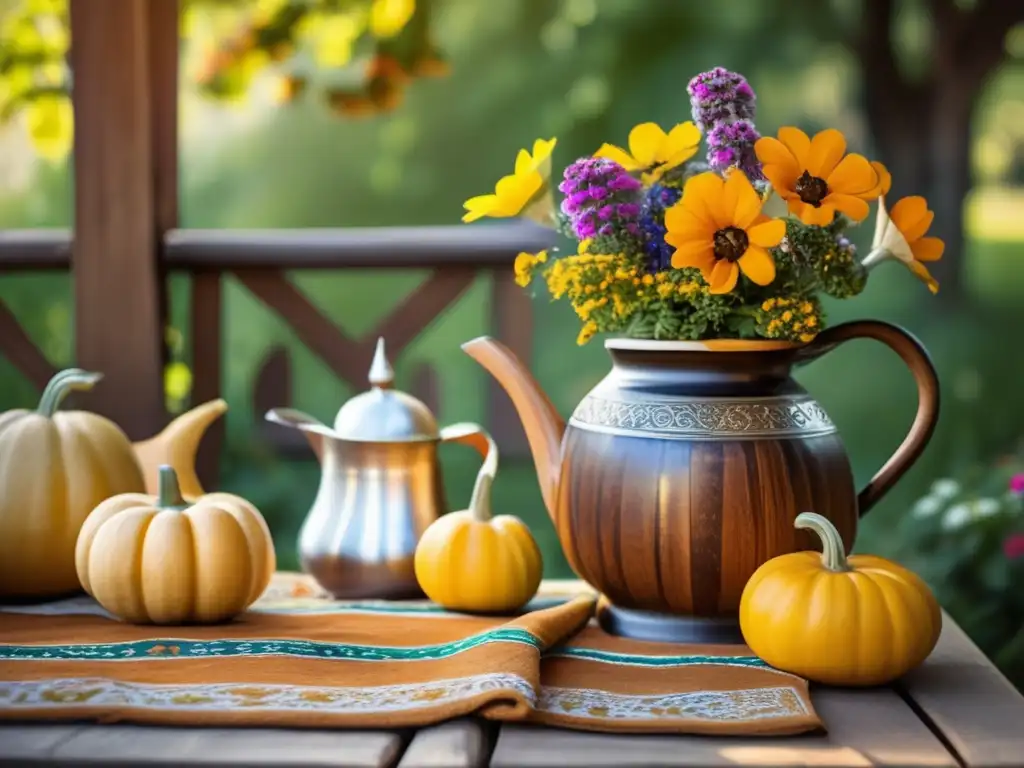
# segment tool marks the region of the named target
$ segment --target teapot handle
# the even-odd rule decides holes
[[[469,509],[476,509],[481,500],[486,500],[497,471],[498,457],[497,445],[487,431],[480,425],[470,422],[462,422],[443,428],[440,433],[441,443],[457,443],[470,446],[477,450],[483,459],[473,490]]]
[[[803,349],[809,358],[814,358],[829,352],[845,341],[858,338],[870,338],[881,342],[895,351],[909,368],[916,381],[918,393],[918,409],[914,420],[906,437],[890,458],[858,494],[859,515],[863,516],[881,499],[921,455],[934,431],[939,416],[940,394],[938,377],[927,351],[913,335],[894,325],[880,321],[866,320],[844,323],[825,330]]]
[[[440,439],[442,443],[456,443],[469,446],[475,449],[485,461],[492,452],[496,453],[496,445],[485,429],[478,424],[470,422],[461,422],[443,428],[440,432]]]

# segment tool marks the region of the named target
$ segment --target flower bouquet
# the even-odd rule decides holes
[[[941,258],[944,245],[939,239],[925,236],[933,217],[923,197],[905,197],[888,209],[884,201],[892,180],[884,165],[848,151],[843,133],[830,128],[810,137],[796,127],[781,127],[777,137],[761,137],[754,124],[756,96],[743,76],[718,67],[693,78],[688,86],[693,118],[666,131],[654,123],[643,123],[630,130],[627,149],[609,144],[567,166],[558,189],[564,197],[556,210],[550,180],[555,139],[536,141],[532,150],[520,150],[513,173],[499,180],[493,193],[466,200],[464,220],[522,216],[552,227],[578,243],[575,253],[560,256],[546,252],[518,255],[514,266],[517,282],[525,288],[540,274],[553,299],[567,298],[583,324],[577,341],[583,345],[597,332],[613,332],[633,338],[691,340],[725,338],[811,341],[825,325],[821,296],[849,298],[863,291],[869,270],[886,260],[900,260],[934,292],[939,288],[924,264]],[[877,201],[876,229],[871,251],[862,259],[844,233],[850,225],[864,221]],[[695,160],[702,142],[706,145],[706,161]]]

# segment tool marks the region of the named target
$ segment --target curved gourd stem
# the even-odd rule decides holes
[[[61,371],[54,375],[47,384],[40,398],[37,413],[48,418],[52,417],[68,394],[72,391],[88,391],[102,378],[102,373],[89,372],[76,368]]]
[[[474,519],[478,521],[485,522],[490,519],[492,514],[490,501],[492,484],[495,478],[498,466],[498,449],[496,444],[489,434],[483,433],[488,448],[486,457],[478,473],[470,501],[469,508]]]
[[[836,528],[828,519],[819,514],[811,512],[806,512],[798,515],[794,521],[794,526],[798,529],[808,529],[813,531],[820,539],[822,543],[822,562],[825,568],[832,572],[848,572],[852,570],[847,560],[842,540]]]
[[[175,470],[170,465],[161,465],[158,471],[158,488],[157,505],[160,509],[171,510],[184,510],[189,506],[182,495]]]

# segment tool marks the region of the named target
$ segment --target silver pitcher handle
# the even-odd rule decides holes
[[[472,447],[478,451],[483,459],[473,491],[470,507],[473,510],[483,494],[488,494],[497,471],[498,461],[498,451],[496,443],[486,430],[478,424],[470,422],[461,422],[443,428],[440,433],[440,439],[442,443],[457,443]]]

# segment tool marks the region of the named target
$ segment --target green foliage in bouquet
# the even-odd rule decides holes
[[[1020,689],[1024,690],[1024,565],[1024,454],[1006,456],[992,465],[977,468],[958,479],[940,479],[933,484],[928,494],[919,500],[901,524],[903,529],[898,537],[903,543],[900,559],[915,570],[933,589],[939,601],[980,647]]]
[[[693,120],[678,124],[667,132],[654,123],[639,123],[628,135],[628,150],[609,144],[567,166],[558,190],[564,195],[557,212],[550,183],[551,157],[557,140],[539,140],[518,154],[513,173],[498,181],[493,193],[468,199],[464,222],[481,218],[523,216],[554,228],[578,243],[575,253],[557,257],[547,252],[520,254],[515,263],[516,280],[525,288],[539,275],[554,300],[566,298],[582,322],[579,344],[604,331],[636,338],[689,340],[731,338],[810,342],[825,325],[821,297],[851,298],[863,291],[870,269],[889,259],[900,260],[935,292],[938,288],[924,264],[942,257],[943,242],[926,234],[933,217],[922,197],[903,198],[888,211],[883,200],[892,183],[885,166],[848,151],[844,135],[831,128],[810,137],[798,128],[784,127],[776,137],[761,137],[754,124],[756,97],[745,77],[718,67],[692,79],[688,87]],[[870,253],[862,259],[844,234],[849,226],[868,218],[870,202],[878,205],[875,236]],[[705,161],[694,160],[703,141],[707,148]],[[770,215],[773,204],[782,215]]]

